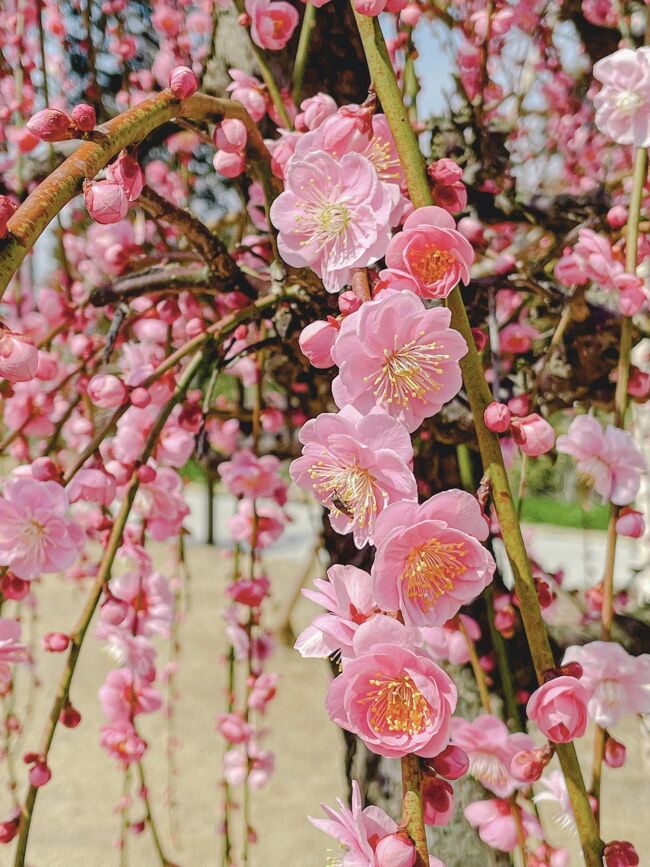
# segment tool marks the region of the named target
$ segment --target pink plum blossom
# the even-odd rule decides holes
[[[272,498],[277,490],[281,481],[278,474],[280,463],[278,458],[272,455],[256,456],[249,450],[240,450],[233,455],[230,461],[219,464],[218,471],[223,482],[231,493],[236,496],[244,496],[254,499],[262,497]]]
[[[629,433],[610,424],[604,431],[595,417],[584,415],[574,419],[570,426],[567,434],[558,437],[556,445],[557,451],[571,455],[577,461],[577,470],[591,480],[596,491],[604,500],[621,506],[631,503],[639,489],[642,473],[645,469],[645,462]]]
[[[131,721],[135,715],[143,713],[150,713],[159,709],[162,704],[162,698],[158,691],[153,688],[143,679],[126,668],[113,669],[107,673],[105,681],[98,693],[101,706],[105,716],[112,723]]]
[[[428,168],[427,173],[433,186],[432,193],[435,203],[450,213],[457,213],[465,209],[467,202],[467,191],[462,181],[463,171],[461,167],[451,159],[443,158],[431,164]]]
[[[126,767],[133,763],[141,760],[147,749],[147,745],[137,734],[131,722],[127,720],[120,720],[101,728],[100,743],[110,756],[118,760],[120,764]]]
[[[288,520],[286,513],[275,503],[258,501],[254,504],[252,500],[245,498],[239,501],[236,513],[227,522],[228,529],[234,541],[244,543],[251,547],[255,544],[257,548],[264,549],[280,538]]]
[[[490,847],[506,852],[513,852],[518,845],[517,825],[510,802],[506,800],[496,799],[471,802],[464,810],[464,815],[472,827],[477,828],[480,838]],[[525,810],[521,809],[521,819],[524,830],[527,835],[538,837],[542,837],[542,830],[537,820]]]
[[[290,39],[299,21],[299,16],[295,7],[283,0],[246,0],[245,5],[246,11],[251,18],[250,32],[253,42],[261,48],[274,51],[283,49]]]
[[[454,812],[454,791],[450,783],[439,777],[424,775],[422,782],[423,817],[426,825],[445,826],[451,819]]]
[[[388,506],[378,518],[375,531],[376,555],[372,568],[377,602],[384,610],[401,610],[405,623],[416,626],[441,626],[457,613],[461,606],[473,600],[492,581],[495,565],[490,553],[479,543],[487,538],[488,527],[477,500],[469,493],[453,489],[434,496],[422,504],[402,502]]]
[[[18,620],[2,617],[0,621],[0,689],[10,683],[12,675],[11,668],[13,664],[29,662],[30,656],[28,648],[19,641],[21,634],[21,625]]]
[[[299,344],[303,353],[314,367],[323,369],[332,366],[334,362],[331,355],[331,351],[338,334],[338,324],[335,328],[329,321],[317,320],[308,324],[301,333],[299,339]]]
[[[24,580],[31,580],[46,572],[59,572],[70,566],[76,559],[85,541],[85,535],[80,525],[66,517],[68,506],[68,498],[63,486],[53,481],[41,482],[29,477],[18,477],[7,482],[0,504],[0,564],[10,567],[15,575]]]
[[[350,404],[363,413],[367,413],[375,406],[402,422],[410,433],[417,429],[424,419],[436,414],[460,389],[462,381],[459,360],[467,353],[467,345],[458,332],[449,328],[452,314],[445,308],[426,309],[414,294],[386,289],[376,300],[366,302],[354,313],[344,319],[331,355],[340,370],[332,386],[334,399],[340,408]]]
[[[441,752],[448,745],[451,715],[456,706],[457,692],[452,680],[442,669],[416,649],[408,639],[408,631],[395,621],[380,614],[358,627],[353,639],[354,658],[345,663],[342,673],[332,681],[326,698],[326,708],[331,720],[359,737],[371,751],[387,757],[401,757],[411,752],[429,759]]]
[[[36,375],[39,362],[39,352],[31,339],[4,329],[0,333],[0,377],[13,382],[25,382],[33,379]]]
[[[582,668],[580,683],[587,693],[589,717],[602,728],[614,727],[625,714],[650,714],[650,654],[630,655],[620,644],[613,642],[595,641],[582,646],[570,646],[565,653],[562,663],[578,662]]]
[[[533,413],[522,418],[513,419],[510,426],[512,438],[524,454],[531,457],[537,457],[549,451],[555,443],[555,433],[553,427],[537,413]]]
[[[366,572],[352,565],[337,565],[330,567],[327,572],[328,580],[315,579],[314,584],[317,590],[303,589],[302,594],[325,609],[328,613],[315,617],[310,624],[298,637],[294,646],[304,657],[327,657],[339,649],[344,657],[353,655],[352,640],[359,625],[372,617],[379,610],[374,599],[372,577]]]
[[[621,49],[595,63],[593,69],[593,75],[602,85],[601,89],[594,99],[596,110],[595,122],[598,128],[619,144],[632,144],[638,147],[648,147],[650,143],[650,48],[642,47],[635,50],[628,48]]]
[[[253,740],[249,740],[247,746],[236,749],[228,750],[224,756],[224,777],[231,786],[239,786],[247,780],[251,789],[256,790],[263,788],[273,772],[275,763],[273,753],[267,750],[261,750]]]
[[[67,489],[70,502],[74,503],[80,500],[97,503],[103,506],[109,506],[116,497],[116,488],[115,479],[101,468],[81,468],[71,481]]]
[[[167,579],[160,572],[150,572],[143,574],[135,572],[126,572],[111,579],[108,586],[111,594],[116,600],[126,603],[124,610],[124,618],[120,624],[124,629],[128,629],[135,635],[151,636],[156,635],[168,635],[173,615],[173,598]],[[102,608],[98,633],[103,638],[106,619]]]
[[[585,733],[587,722],[587,707],[588,695],[584,687],[577,678],[569,676],[561,676],[552,679],[541,685],[531,696],[526,707],[526,712],[529,719],[535,722],[544,735],[554,743],[567,743],[575,738],[580,737]]]
[[[486,788],[500,798],[507,798],[524,785],[512,776],[510,769],[512,760],[519,751],[532,749],[534,740],[524,733],[510,733],[504,722],[492,715],[484,714],[469,722],[457,716],[452,721],[452,742],[463,749],[469,757],[469,773]]]
[[[346,406],[338,414],[324,413],[305,423],[298,436],[303,445],[303,455],[290,465],[291,478],[301,487],[311,489],[317,499],[330,509],[330,520],[334,529],[341,533],[353,532],[355,544],[360,547],[372,541],[375,519],[389,503],[401,500],[415,501],[417,497],[415,479],[411,470],[412,444],[406,429],[396,420],[382,412],[374,411],[364,416],[352,406]]]
[[[425,298],[445,298],[459,282],[468,283],[470,278],[470,267],[474,258],[474,252],[470,243],[457,231],[455,221],[445,209],[435,206],[428,206],[416,210],[406,219],[402,231],[395,235],[388,246],[385,259],[389,271],[398,275],[405,274],[414,282],[414,292]]]
[[[169,80],[169,86],[174,96],[178,99],[185,99],[192,95],[198,88],[198,79],[191,69],[185,66],[177,66],[171,72]]]
[[[298,267],[309,266],[321,277],[327,291],[336,292],[351,282],[352,269],[369,266],[385,254],[389,242],[391,227],[396,221],[395,210],[399,202],[399,191],[395,185],[382,182],[368,159],[357,153],[347,153],[339,161],[323,151],[317,151],[302,159],[293,157],[287,168],[284,191],[273,202],[270,213],[272,222],[279,230],[278,247],[284,262]]]
[[[422,639],[427,649],[434,658],[447,660],[453,665],[461,665],[467,663],[470,659],[470,652],[467,639],[461,630],[456,617],[441,626],[420,628]],[[471,617],[460,613],[459,617],[470,640],[475,642],[481,638],[481,630],[478,623]]]

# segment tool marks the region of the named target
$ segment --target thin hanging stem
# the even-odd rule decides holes
[[[297,106],[301,102],[303,83],[305,70],[309,53],[310,45],[316,18],[316,8],[311,2],[307,2],[305,6],[296,55],[293,69],[292,82],[292,97]]]
[[[554,667],[554,660],[540,608],[535,586],[503,460],[498,437],[486,428],[483,418],[484,411],[492,398],[475,344],[460,289],[456,287],[447,299],[453,326],[466,340],[468,351],[461,364],[465,387],[473,414],[484,470],[489,475],[494,503],[502,530],[503,539],[513,571],[525,629],[538,680],[542,682],[545,672]],[[411,200],[415,208],[432,204],[425,163],[402,100],[385,42],[377,19],[360,15],[354,11],[374,86],[391,129],[402,164]],[[573,744],[558,745],[558,751],[579,833],[587,867],[600,867],[602,847]],[[409,834],[420,834],[416,823],[409,826]]]

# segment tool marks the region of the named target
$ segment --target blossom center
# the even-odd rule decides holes
[[[384,350],[385,360],[372,383],[375,387],[374,394],[380,401],[399,406],[407,407],[412,399],[424,401],[428,392],[440,390],[441,386],[433,377],[442,375],[443,370],[439,363],[450,357],[435,351],[443,347],[435,342],[422,345],[414,339],[391,352],[387,349]]]
[[[383,180],[396,183],[400,181],[399,160],[393,156],[390,144],[387,140],[374,136],[371,140],[365,152],[365,156],[371,161],[374,166],[378,176]]]
[[[406,255],[413,274],[425,284],[432,284],[437,282],[447,275],[457,260],[449,251],[439,249],[432,245],[428,245],[423,248],[410,249]]]
[[[486,752],[478,751],[471,754],[470,759],[469,771],[474,778],[487,787],[503,787],[508,784],[509,777],[502,761],[496,755]]]
[[[430,706],[409,675],[391,677],[378,673],[369,683],[370,688],[361,700],[361,704],[370,704],[370,722],[375,731],[408,734],[412,736],[425,730],[431,723]]]
[[[608,707],[613,708],[620,703],[622,695],[622,690],[620,681],[612,678],[604,678],[600,683],[597,690],[598,697],[602,703]]]
[[[352,212],[344,202],[336,200],[338,190],[331,190],[329,197],[315,189],[315,183],[312,177],[310,184],[312,196],[311,200],[303,200],[298,204],[299,211],[296,215],[296,220],[301,232],[305,233],[307,237],[300,242],[303,247],[314,243],[321,248],[344,237],[347,229],[352,219]]]
[[[375,477],[366,469],[356,464],[342,466],[322,460],[314,464],[308,472],[314,484],[314,489],[332,511],[335,517],[341,514],[354,519],[360,527],[364,527],[372,521],[377,512],[377,491],[383,494],[383,499],[387,499],[385,495],[377,486]]]
[[[21,536],[25,542],[33,544],[40,544],[47,531],[46,526],[35,518],[29,518],[26,522],[22,531]]]
[[[640,93],[630,90],[626,90],[620,92],[615,99],[615,103],[618,110],[625,114],[630,114],[636,111],[645,104],[645,99]]]
[[[427,542],[412,549],[408,554],[402,576],[406,586],[406,595],[413,600],[425,611],[429,610],[440,597],[453,589],[454,581],[467,570],[462,558],[466,553],[465,545],[461,542],[451,543],[444,543],[436,539],[432,539]]]

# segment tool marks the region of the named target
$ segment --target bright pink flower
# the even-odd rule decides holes
[[[230,461],[221,463],[218,468],[219,475],[230,492],[235,496],[244,496],[254,499],[262,497],[273,497],[281,480],[278,475],[280,463],[278,458],[272,455],[265,455],[259,458],[249,450],[240,450],[233,455]]]
[[[490,431],[498,433],[504,433],[510,428],[511,413],[506,405],[498,402],[492,402],[486,408],[484,412],[484,421],[486,426]]]
[[[228,530],[234,541],[247,544],[251,548],[255,542],[257,548],[264,549],[279,539],[283,532],[288,519],[286,513],[273,502],[256,502],[254,510],[252,500],[245,498],[239,501],[236,514],[227,520]]]
[[[650,653],[632,657],[620,644],[613,642],[593,641],[583,646],[570,646],[565,653],[562,663],[576,662],[580,664],[583,671],[579,681],[587,693],[589,715],[595,723],[604,728],[611,728],[625,715],[650,713]]]
[[[613,841],[606,844],[603,855],[606,867],[635,867],[640,864],[639,856],[633,844],[627,841]]]
[[[169,80],[169,86],[174,96],[180,100],[187,98],[194,94],[198,88],[198,79],[192,70],[185,66],[177,66],[171,72]]]
[[[123,187],[117,182],[108,180],[100,181],[90,181],[86,180],[83,184],[83,191],[86,207],[91,218],[100,224],[107,224],[116,223],[123,219],[128,212],[129,206],[128,196]]]
[[[378,518],[375,531],[376,556],[372,568],[377,602],[386,611],[400,610],[407,624],[417,626],[441,626],[458,613],[461,606],[473,600],[492,581],[495,565],[490,553],[479,543],[487,538],[488,526],[475,497],[461,490],[450,490],[434,496],[422,504],[402,502],[387,507]]]
[[[600,494],[604,501],[608,500],[617,505],[627,505],[633,500],[639,490],[641,473],[645,470],[645,462],[629,433],[609,424],[605,431],[593,416],[583,415],[574,419],[570,426],[567,435],[558,436],[556,445],[557,451],[571,455],[577,462],[577,470],[592,481],[595,491]]]
[[[404,273],[415,281],[417,295],[427,298],[445,298],[459,282],[468,283],[470,278],[470,267],[474,258],[474,251],[468,241],[457,231],[455,221],[443,208],[429,206],[415,210],[406,220],[402,230],[393,237],[386,252],[386,262],[388,269],[399,274]]]
[[[227,594],[235,602],[252,607],[258,607],[269,594],[270,582],[265,576],[255,578],[241,578],[229,584],[226,589]]]
[[[107,673],[105,681],[98,691],[98,695],[103,712],[110,723],[117,723],[125,721],[132,721],[135,715],[154,712],[162,706],[162,698],[159,692],[153,688],[144,680],[126,668],[113,669]]]
[[[139,196],[146,180],[138,162],[127,151],[123,150],[120,153],[116,161],[107,167],[106,174],[108,180],[114,181],[120,185],[127,196],[129,202],[134,202]]]
[[[81,468],[71,481],[67,489],[70,502],[74,503],[80,500],[97,503],[103,506],[109,506],[116,497],[116,486],[114,478],[102,469],[92,468]]]
[[[373,593],[373,579],[368,573],[354,566],[337,564],[328,569],[327,574],[329,580],[315,579],[314,583],[316,590],[303,589],[302,594],[325,609],[328,613],[315,617],[312,622],[298,637],[294,646],[304,657],[326,657],[339,650],[344,658],[353,655],[352,642],[355,633],[359,626],[378,612]]]
[[[317,93],[317,94],[302,101],[300,105],[301,110],[296,116],[294,124],[296,130],[303,132],[307,130],[313,130],[319,127],[323,121],[337,112],[337,105],[334,99],[330,95],[323,93]]]
[[[135,635],[168,635],[173,616],[173,598],[167,579],[160,572],[150,572],[143,574],[135,572],[125,572],[111,579],[108,586],[113,597],[126,604],[124,611],[124,618],[120,624],[122,628],[127,629]],[[103,637],[107,618],[102,607],[98,636]]]
[[[533,413],[522,418],[514,418],[511,423],[511,434],[514,441],[519,447],[523,453],[530,457],[536,457],[549,451],[555,443],[555,433],[553,427],[537,413]]]
[[[261,48],[274,51],[283,49],[290,39],[299,21],[298,11],[291,5],[283,0],[246,0],[245,5],[246,11],[251,18],[250,34],[253,42]]]
[[[32,380],[37,372],[39,361],[39,352],[31,339],[22,335],[3,329],[0,333],[0,377],[13,382],[24,382]]]
[[[342,864],[346,867],[377,867],[375,851],[379,841],[397,832],[397,824],[380,808],[372,806],[363,809],[360,791],[357,781],[353,779],[351,809],[339,799],[337,799],[339,810],[335,811],[324,804],[320,804],[328,819],[318,819],[309,817],[310,821],[315,827],[336,839],[346,850]]]
[[[454,618],[443,625],[438,627],[421,627],[421,633],[425,645],[434,658],[447,660],[454,665],[461,665],[470,661],[470,652],[467,641]],[[477,622],[467,615],[461,614],[460,618],[470,639],[475,642],[481,638],[481,631]]]
[[[454,794],[453,787],[445,780],[434,776],[424,775],[422,785],[423,812],[425,824],[436,826],[445,826],[450,820],[454,811]]]
[[[467,191],[462,181],[463,171],[461,167],[451,159],[443,158],[431,164],[428,168],[427,173],[432,184],[432,194],[436,204],[452,214],[457,213],[465,209],[467,202]]]
[[[650,48],[642,47],[635,50],[624,48],[598,61],[593,68],[593,75],[602,84],[602,88],[594,98],[596,110],[595,122],[599,129],[620,144],[633,144],[638,147],[648,147],[650,143]]]
[[[587,709],[588,693],[576,677],[560,676],[544,683],[531,695],[526,707],[527,717],[536,723],[543,734],[554,743],[567,743],[585,733],[587,722]]]
[[[147,745],[137,734],[132,724],[127,720],[122,720],[101,728],[100,744],[110,755],[118,760],[126,768],[134,762],[140,761],[146,752]]]
[[[69,498],[61,485],[53,481],[40,482],[28,477],[10,479],[5,486],[3,497],[0,501],[0,564],[10,567],[16,576],[24,580],[31,580],[46,572],[59,572],[70,566],[76,559],[85,541],[85,535],[79,524],[66,518]]]
[[[401,500],[416,500],[417,492],[415,480],[410,468],[412,459],[412,444],[407,432],[400,423],[381,412],[372,412],[365,417],[349,405],[336,414],[324,413],[309,421],[302,427],[299,437],[304,446],[302,456],[291,463],[290,472],[292,479],[301,487],[312,490],[314,496],[330,509],[330,521],[335,530],[343,534],[353,532],[355,544],[360,547],[372,541],[374,524],[377,516],[389,503]]]
[[[56,142],[76,138],[76,127],[71,117],[64,112],[57,109],[46,108],[38,112],[27,120],[25,125],[29,132],[43,141],[50,142]]]
[[[254,122],[260,121],[266,112],[267,105],[265,88],[258,79],[237,69],[230,69],[229,73],[233,81],[227,86],[226,90],[231,93],[231,98],[243,104]]]
[[[316,320],[305,327],[302,331],[299,338],[299,344],[303,353],[314,367],[322,369],[332,366],[334,362],[331,355],[331,351],[340,330],[328,321]]]
[[[402,422],[410,433],[417,429],[424,419],[436,414],[444,404],[457,394],[462,382],[459,360],[466,354],[467,346],[460,334],[449,328],[452,314],[444,308],[425,309],[421,300],[408,292],[385,290],[377,300],[366,302],[354,313],[344,319],[331,356],[339,367],[339,373],[332,385],[333,396],[339,408],[351,404],[362,413],[368,413],[375,405]]]
[[[510,771],[512,760],[519,751],[533,749],[533,739],[522,733],[511,734],[505,724],[495,716],[484,714],[477,717],[472,723],[456,716],[452,721],[452,742],[462,748],[469,757],[469,773],[490,791],[501,798],[507,798],[524,785],[513,777]]]
[[[352,641],[355,658],[346,662],[342,673],[332,681],[326,698],[326,709],[332,721],[357,735],[371,751],[387,757],[401,757],[411,752],[429,759],[441,752],[448,744],[451,715],[456,705],[457,697],[456,688],[447,674],[406,640],[407,630],[392,619],[379,615],[359,627]]]
[[[520,354],[526,353],[531,349],[533,341],[540,336],[539,331],[525,322],[512,322],[503,327],[499,332],[499,346],[501,351],[505,353]]]
[[[263,672],[254,681],[249,693],[247,704],[249,708],[263,714],[266,710],[268,703],[275,697],[279,676],[276,672]]]
[[[273,201],[270,214],[273,224],[279,229],[278,246],[283,259],[290,265],[310,267],[322,278],[327,291],[337,292],[350,282],[352,269],[371,265],[385,254],[396,217],[394,213],[400,197],[396,186],[381,181],[369,160],[357,153],[347,153],[339,161],[323,151],[317,151],[302,159],[293,157],[287,167],[284,192]]]
[[[477,828],[480,838],[490,847],[506,852],[513,852],[518,845],[518,838],[516,821],[509,801],[496,799],[473,802],[464,808],[464,815],[472,827]],[[521,809],[521,819],[525,834],[540,838],[543,832],[537,820],[530,813]]]
[[[77,128],[83,132],[89,132],[93,130],[96,124],[96,113],[93,106],[85,103],[80,103],[74,107],[71,113],[71,117]]]
[[[7,196],[1,195],[0,198],[0,239],[6,237],[8,230],[8,222],[18,208],[17,204]]]

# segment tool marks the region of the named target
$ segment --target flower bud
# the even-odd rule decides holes
[[[30,587],[29,582],[21,579],[16,576],[11,572],[7,572],[2,578],[1,585],[0,584],[3,597],[14,601],[20,601],[29,593]]]
[[[628,508],[622,510],[616,522],[616,531],[619,535],[636,539],[642,537],[645,531],[645,519],[641,512]]]
[[[107,168],[107,177],[119,185],[127,196],[129,202],[135,201],[139,196],[143,188],[145,180],[144,175],[138,162],[131,156],[126,151],[122,151],[115,162]]]
[[[416,860],[416,851],[413,842],[405,834],[395,833],[387,836],[380,840],[375,849],[375,862],[378,867],[413,867]]]
[[[340,312],[345,316],[349,315],[359,309],[362,303],[361,299],[351,290],[346,291],[341,293],[338,298],[338,304]]]
[[[245,124],[241,120],[234,118],[226,118],[216,127],[214,135],[214,142],[217,148],[228,153],[237,153],[242,151],[246,147],[247,141],[247,130]]]
[[[36,376],[39,362],[39,352],[31,339],[23,335],[3,329],[0,333],[0,377],[13,382],[26,382],[31,380]]]
[[[243,171],[245,167],[245,158],[243,154],[239,153],[232,153],[222,150],[218,150],[213,159],[213,165],[215,170],[224,177],[231,178],[238,177]]]
[[[603,854],[606,867],[636,867],[640,862],[638,854],[632,843],[625,841],[612,841],[606,845]]]
[[[31,466],[32,476],[39,481],[61,481],[61,470],[51,458],[44,456],[35,459]]]
[[[36,788],[39,788],[47,784],[50,780],[52,776],[51,772],[46,762],[38,760],[32,767],[29,772],[29,779],[30,785]]]
[[[62,725],[68,728],[75,728],[81,723],[81,715],[78,710],[68,703],[62,710],[59,718]]]
[[[487,344],[487,337],[485,333],[479,328],[471,328],[472,335],[476,348],[479,353],[483,351]]]
[[[147,464],[143,464],[136,470],[136,474],[141,484],[151,484],[156,478],[157,474],[155,468]]]
[[[76,127],[71,117],[64,112],[57,109],[46,108],[29,118],[25,125],[28,131],[43,141],[54,142],[75,138]]]
[[[540,686],[531,696],[526,707],[526,712],[529,719],[536,722],[542,733],[553,743],[567,743],[584,734],[587,726],[587,705],[588,697],[585,689],[576,677],[560,676],[548,681]]]
[[[94,107],[88,104],[80,103],[72,109],[71,117],[77,128],[83,132],[89,132],[93,130],[96,124],[96,115]]]
[[[626,208],[621,205],[615,205],[607,212],[606,219],[609,226],[614,229],[622,228],[628,222],[628,216]]]
[[[497,433],[505,433],[509,428],[511,420],[511,415],[510,411],[506,405],[498,402],[492,402],[486,408],[484,412],[484,419],[486,427],[491,431]]]
[[[336,328],[331,325],[329,321],[318,320],[306,326],[301,333],[299,339],[299,346],[303,353],[314,367],[322,369],[332,366],[334,362],[331,356],[331,351],[338,333]]]
[[[423,818],[426,825],[443,826],[447,824],[453,815],[454,807],[454,791],[450,783],[439,777],[424,776],[422,783]]]
[[[86,181],[82,184],[85,204],[91,218],[100,224],[110,224],[118,222],[124,218],[128,212],[129,204],[129,199],[127,194],[120,184],[114,181],[107,180],[101,181]]]
[[[93,404],[101,408],[113,408],[121,406],[125,402],[127,395],[127,390],[122,381],[116,376],[112,374],[97,374],[90,379],[87,389],[88,396]]]
[[[41,644],[44,651],[56,653],[64,652],[68,647],[70,643],[70,637],[64,633],[58,632],[50,632],[42,635]]]
[[[178,66],[171,71],[169,82],[169,86],[174,96],[179,100],[187,98],[196,92],[198,88],[198,79],[191,69],[185,66]]]
[[[533,413],[523,418],[512,419],[511,430],[513,439],[523,453],[531,457],[536,457],[549,451],[555,443],[555,433],[553,427],[537,413]]]
[[[604,760],[608,767],[615,768],[621,767],[625,764],[626,758],[626,749],[625,745],[619,742],[608,734],[605,741]]]
[[[466,774],[469,768],[469,758],[466,752],[458,746],[450,745],[440,753],[429,761],[429,765],[441,776],[449,780],[455,780]]]
[[[138,408],[144,408],[151,403],[151,396],[147,389],[142,387],[135,387],[130,393],[130,400],[132,405]]]
[[[18,832],[20,824],[20,818],[21,814],[20,809],[16,809],[9,818],[0,823],[0,844],[8,844],[13,840]]]
[[[9,197],[2,195],[0,198],[0,239],[6,237],[8,230],[8,222],[17,209],[17,205]]]

